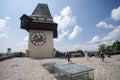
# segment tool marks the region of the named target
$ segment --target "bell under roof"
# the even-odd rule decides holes
[[[39,3],[35,9],[32,14],[34,16],[40,16],[47,17],[51,17],[51,15],[47,4],[45,4]]]

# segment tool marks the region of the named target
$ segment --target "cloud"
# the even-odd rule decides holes
[[[80,35],[83,30],[80,26],[76,25],[75,26],[73,31],[70,35],[69,33],[69,39],[71,40],[77,38],[75,37],[79,37],[77,36]]]
[[[2,33],[1,35],[0,33],[0,38],[8,38],[8,35],[4,33]]]
[[[80,45],[81,49],[81,50],[86,51],[86,50],[89,51],[97,51],[98,49],[98,45],[100,44],[83,44],[85,45]]]
[[[86,51],[84,50],[91,51],[97,51],[98,49],[98,45],[100,44],[83,44],[77,43],[73,45],[65,45],[59,49],[64,52],[69,51],[81,50]]]
[[[109,28],[114,29],[112,31],[107,34],[107,35],[102,38],[101,37],[101,41],[99,36],[98,38],[96,36],[96,40],[94,36],[93,39],[92,38],[91,43],[93,43],[97,41],[97,38],[98,40],[98,42],[102,44],[109,44],[107,45],[113,44],[111,43],[117,40],[120,40],[120,25],[116,26],[111,25],[113,24],[108,24],[104,21],[99,22],[96,26],[99,28],[107,28],[108,29]],[[112,19],[117,21],[120,20],[120,6],[117,8],[112,10],[111,13],[111,17]],[[109,19],[108,17],[107,19]]]
[[[100,22],[96,25],[98,28],[114,28],[114,26],[110,24],[105,23],[107,22],[102,21]]]
[[[64,9],[60,12],[62,16],[67,16],[71,14],[72,12],[71,8],[68,6],[64,8],[62,8]]]
[[[64,8],[62,9],[64,10],[60,11],[60,14],[58,15],[56,14],[54,18],[53,17],[54,22],[58,23],[58,30],[60,30],[64,29],[69,26],[77,24],[76,23],[77,16],[76,18],[76,16],[72,16],[72,11],[70,7],[68,6]]]
[[[88,40],[88,44],[104,44],[111,45],[114,41],[119,40],[120,42],[120,26],[117,26],[115,29],[110,32],[105,36],[101,38],[98,36],[94,36],[90,42]]]
[[[2,30],[6,28],[6,25],[8,21],[10,18],[11,17],[5,17],[4,19],[0,19],[0,30]]]
[[[78,43],[77,43],[73,45],[68,45],[66,44],[59,48],[59,50],[64,52],[69,51],[74,51],[80,49],[81,49],[81,45]]]
[[[22,40],[22,41],[17,44],[16,43],[13,47],[13,50],[16,52],[22,52],[20,51],[25,52],[28,48],[28,41],[29,37],[27,36],[25,36]]]
[[[109,41],[116,40],[120,40],[120,26],[119,26],[112,31],[108,33],[108,35],[103,38],[102,37],[102,41]]]
[[[6,23],[7,21],[3,19],[0,19],[0,30],[4,29],[6,25]]]
[[[26,38],[25,36],[23,40],[25,44],[28,44],[28,41],[29,37],[27,35]]]
[[[98,36],[94,36],[90,42],[91,43],[98,43],[100,41],[100,37]]]
[[[117,9],[113,9],[111,12],[111,18],[115,20],[120,20],[120,5]]]
[[[64,38],[63,37],[68,35],[70,36],[66,38],[69,38],[71,40],[75,39],[80,33],[81,35],[82,30],[83,30],[80,26],[76,25],[77,23],[77,17],[72,15],[72,10],[70,6],[68,6],[66,7],[61,10],[59,15],[56,14],[54,18],[53,17],[54,22],[58,23],[58,31],[65,30],[65,29],[70,30],[66,27],[71,26],[75,27],[74,28],[73,33],[72,31],[69,35],[68,33],[69,31],[61,33],[63,34],[58,35],[58,39],[56,39],[54,40],[60,41]]]
[[[57,39],[54,40],[58,42],[59,42],[63,39],[68,35],[69,31],[66,31],[62,30],[60,35],[59,35]]]
[[[23,45],[28,45],[28,41],[29,37],[27,36],[24,37],[22,42],[20,42],[18,46]]]
[[[4,18],[7,20],[11,19],[11,17],[8,17],[8,16]]]

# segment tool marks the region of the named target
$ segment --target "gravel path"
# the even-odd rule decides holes
[[[0,80],[56,80],[55,76],[53,75],[55,74],[50,74],[42,65],[43,63],[56,62],[66,63],[67,65],[67,60],[58,58],[44,59],[40,59],[24,58],[15,58],[11,59],[3,61],[0,62]],[[112,58],[107,58],[106,56],[105,61],[106,62],[102,62],[99,58],[95,58],[95,57],[90,58],[90,61],[85,60],[85,58],[71,58],[72,62],[73,62],[79,65],[82,65],[94,68],[94,72],[95,80],[120,80],[120,55],[115,55],[117,56],[112,56]]]

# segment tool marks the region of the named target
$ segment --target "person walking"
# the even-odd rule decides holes
[[[103,62],[104,62],[104,60],[105,56],[103,51],[100,52],[100,57]]]
[[[70,61],[71,56],[70,52],[67,52],[67,57],[68,63],[72,63],[71,59]]]

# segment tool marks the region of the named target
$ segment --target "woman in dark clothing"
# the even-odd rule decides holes
[[[100,53],[100,57],[103,62],[104,62],[104,57],[105,59],[104,52],[102,50]]]
[[[70,60],[71,55],[70,52],[67,52],[67,56],[68,62],[69,63],[73,62]]]

